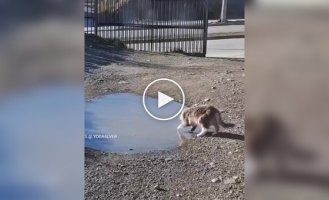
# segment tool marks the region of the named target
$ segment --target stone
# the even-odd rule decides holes
[[[204,98],[204,102],[209,102],[210,100],[210,98],[206,98],[205,100]]]
[[[212,88],[213,90],[217,88],[215,87],[214,85]]]
[[[118,84],[128,84],[128,82],[126,81],[119,81]]]
[[[222,181],[218,178],[214,178],[210,181],[213,183],[216,183]]]
[[[239,181],[239,177],[238,176],[234,176],[231,178],[229,178],[224,181],[224,184],[232,184],[240,182]]]
[[[176,194],[176,197],[182,197],[184,195],[180,194]]]
[[[166,160],[164,161],[168,161],[167,162],[174,160],[173,159],[169,157],[164,159]]]
[[[153,188],[160,191],[165,191],[167,190],[162,188],[158,185],[160,184],[156,184]]]
[[[231,184],[235,183],[235,180],[233,178],[229,178],[225,180],[224,179],[224,184]]]
[[[234,176],[232,177],[235,181],[235,183],[238,183],[240,180],[238,176]]]
[[[156,186],[155,184],[153,188],[159,190],[161,190],[161,188],[157,183]]]

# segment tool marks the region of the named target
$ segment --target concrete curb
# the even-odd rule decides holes
[[[218,33],[208,34],[207,40],[211,40],[226,39],[240,38],[244,38],[245,36],[244,32],[238,32],[234,33]]]

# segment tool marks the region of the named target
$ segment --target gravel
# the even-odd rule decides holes
[[[234,128],[226,129],[222,128],[219,134],[200,138],[183,141],[182,145],[172,150],[156,152],[129,154],[119,154],[102,152],[85,148],[85,199],[92,199],[207,199],[244,199],[244,141],[239,140],[233,135],[244,135],[244,85],[242,80],[244,72],[244,62],[237,60],[195,57],[177,54],[163,54],[136,52],[123,49],[119,50],[105,45],[94,44],[86,46],[86,61],[85,86],[86,100],[108,93],[121,92],[130,92],[138,94],[142,94],[147,84],[158,78],[170,78],[177,81],[182,87],[186,95],[186,105],[212,105],[223,111],[223,121],[236,124]],[[169,88],[165,93],[171,94]],[[187,63],[193,58],[193,62]],[[174,97],[179,94],[172,94]],[[209,89],[213,87],[217,89]]]

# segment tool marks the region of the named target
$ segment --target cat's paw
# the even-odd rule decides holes
[[[199,137],[202,137],[206,134],[200,133],[202,134],[198,134],[195,136]]]

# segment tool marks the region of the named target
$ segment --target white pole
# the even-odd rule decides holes
[[[222,0],[221,15],[220,21],[222,22],[226,22],[227,18],[226,20],[226,15],[227,11],[226,13],[227,9],[227,0]]]

